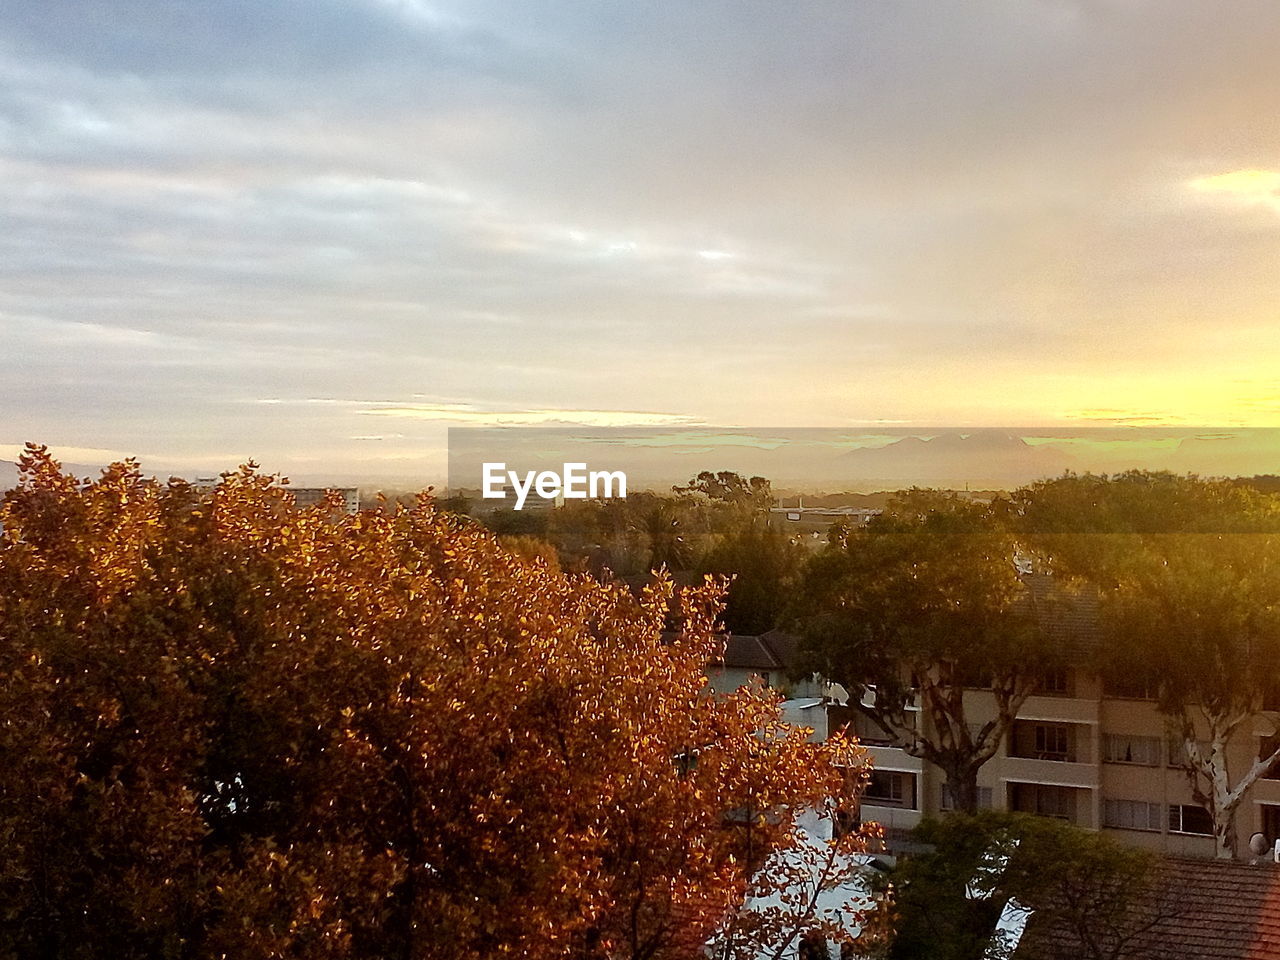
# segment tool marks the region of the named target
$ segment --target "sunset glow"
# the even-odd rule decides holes
[[[1248,0],[1226,17],[1204,3],[849,4],[544,5],[356,0],[175,5],[146,0],[124,17],[108,0],[16,1],[0,12],[0,323],[7,347],[0,352],[1,446],[136,452],[155,470],[225,469],[247,455],[294,475],[439,477],[449,424],[972,424],[1165,423],[1280,425],[1280,129],[1273,120],[1280,8]]]

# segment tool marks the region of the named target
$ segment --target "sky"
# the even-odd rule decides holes
[[[379,0],[5,0],[0,22],[0,459],[31,439],[84,464],[131,454],[164,469],[212,473],[250,458],[293,475],[429,476],[441,466],[447,425],[582,423],[590,425],[1127,424],[1280,425],[1280,7],[1271,0],[966,0],[678,3]]]

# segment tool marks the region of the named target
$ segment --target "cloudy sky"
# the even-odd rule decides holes
[[[1275,0],[1021,0],[643,3],[411,0],[5,0],[0,26],[0,458],[31,438],[87,464],[127,452],[168,468],[219,470],[249,456],[295,474],[431,474],[450,423],[971,424],[1280,423],[1280,13]]]

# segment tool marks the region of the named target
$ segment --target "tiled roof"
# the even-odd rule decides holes
[[[724,667],[758,670],[782,670],[783,665],[772,648],[762,636],[735,634],[729,634],[726,639],[725,651],[719,662]]]
[[[794,666],[799,654],[801,638],[797,635],[774,629],[762,635],[761,639],[768,644],[783,667],[788,670]]]
[[[1135,909],[1136,927],[1154,921],[1150,929],[1137,936],[1122,955],[1130,959],[1175,957],[1181,960],[1280,960],[1280,865],[1268,862],[1257,865],[1228,861],[1170,858],[1165,861],[1158,893]],[[1045,914],[1033,916],[1015,960],[1076,960],[1083,955],[1080,943],[1071,932],[1052,923]]]
[[[799,642],[798,637],[777,630],[773,630],[761,635],[729,634],[726,638],[725,652],[718,664],[725,667],[742,669],[787,671],[794,661]]]

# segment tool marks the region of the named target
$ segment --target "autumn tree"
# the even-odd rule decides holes
[[[1072,475],[1028,487],[1017,496],[1022,528],[1060,575],[1093,584],[1099,592],[1104,675],[1148,680],[1183,749],[1194,798],[1212,816],[1219,857],[1230,858],[1236,854],[1235,812],[1249,787],[1280,764],[1280,748],[1268,748],[1245,770],[1230,769],[1230,744],[1252,734],[1248,722],[1280,685],[1280,498],[1240,483],[1135,471],[1112,476]]]
[[[848,690],[850,708],[863,716],[889,743],[942,769],[955,808],[970,811],[977,807],[977,770],[995,755],[1022,705],[1054,658],[1042,636],[1044,598],[1028,587],[1018,568],[1017,545],[994,508],[938,492],[914,490],[896,500],[865,527],[846,528],[807,566],[797,601],[798,628],[804,637],[802,671],[818,673]],[[995,714],[979,722],[968,713],[965,690],[977,686],[990,687]]]
[[[114,465],[92,484],[66,477],[41,447],[22,458],[23,482],[0,506],[0,832],[0,955],[53,958],[455,958],[461,956],[659,960],[687,956],[707,929],[689,920],[731,911],[766,852],[790,841],[799,811],[831,802],[861,761],[839,740],[817,745],[781,721],[776,700],[758,687],[711,695],[703,667],[717,655],[718,588],[712,584],[680,593],[659,577],[639,595],[512,554],[473,523],[437,511],[425,495],[412,507],[345,515],[326,504],[296,510],[285,487],[249,467],[227,475],[211,494],[144,479],[133,462]],[[749,851],[739,823],[743,809],[754,811]],[[663,631],[673,610],[680,624],[674,639]]]
[[[743,907],[731,913],[708,943],[707,951],[712,960],[776,960],[829,953],[829,944],[863,958],[880,956],[888,941],[887,921],[893,898],[874,881],[877,870],[866,865],[866,839],[881,836],[878,824],[863,824],[858,830],[840,831],[840,811],[834,804],[805,818],[803,826],[770,852],[768,859],[752,878]]]
[[[498,540],[503,548],[528,560],[539,560],[546,564],[550,570],[560,572],[560,566],[558,552],[553,544],[541,538],[526,534],[500,536]]]
[[[21,462],[28,483],[0,508],[0,852],[0,954],[13,957],[56,958],[182,956],[191,917],[210,912],[216,892],[202,877],[213,857],[203,849],[207,829],[194,786],[204,755],[201,704],[179,671],[170,638],[160,625],[167,611],[125,597],[145,561],[146,539],[157,529],[156,496],[128,465],[110,468],[87,498],[45,458],[28,454]]]

